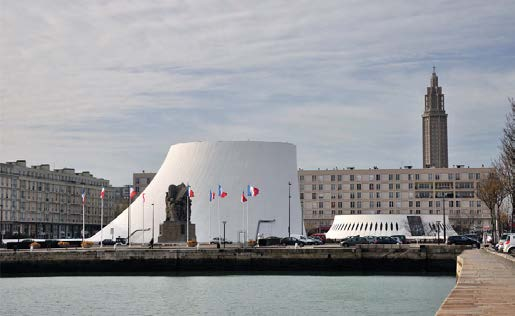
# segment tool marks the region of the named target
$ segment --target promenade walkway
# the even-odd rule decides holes
[[[459,276],[456,286],[451,292],[442,305],[436,314],[437,316],[450,315],[515,315],[515,260],[508,259],[489,252],[485,249],[465,250],[458,258],[458,265],[457,270]]]

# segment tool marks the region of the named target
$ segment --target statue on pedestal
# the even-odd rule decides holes
[[[190,223],[191,215],[191,206],[192,202],[187,195],[187,187],[183,182],[179,185],[170,184],[165,198],[166,206],[166,219],[160,226],[160,232],[158,242],[162,243],[184,242],[188,240],[196,240],[195,229],[195,225]],[[186,235],[187,230],[186,225],[189,225],[189,239]],[[187,218],[188,210],[189,207],[189,218]]]

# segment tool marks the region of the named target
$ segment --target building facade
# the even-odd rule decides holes
[[[444,95],[440,86],[438,86],[438,77],[435,70],[434,66],[429,88],[427,86],[427,93],[425,96],[425,109],[422,116],[423,146],[423,168],[448,168],[448,152],[447,129],[447,116],[444,105]]]
[[[343,170],[336,169],[330,170],[298,170],[301,203],[306,231],[325,230],[332,224],[335,215],[370,214],[402,214],[443,215],[444,209],[449,219],[450,223],[458,233],[476,230],[488,229],[490,225],[490,212],[478,197],[476,193],[479,181],[487,176],[492,169],[488,168],[435,168],[413,169],[407,167],[399,169],[379,169],[357,170],[350,168]]]
[[[114,218],[113,208],[115,199],[114,189],[109,186],[109,180],[96,178],[87,171],[76,173],[74,169],[68,168],[51,170],[49,164],[27,167],[25,160],[19,160],[15,162],[0,163],[0,232],[4,238],[27,238],[80,238],[82,229],[82,191],[85,190],[86,194],[85,210],[86,236],[91,235],[100,229],[101,217],[101,205],[100,192],[103,186],[106,190],[104,200],[104,226]]]
[[[140,173],[133,173],[133,185],[134,189],[137,193],[137,197],[142,192],[143,192],[148,185],[152,180],[155,177],[156,173],[151,173],[145,172],[144,170]]]

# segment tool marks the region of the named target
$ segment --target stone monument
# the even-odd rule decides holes
[[[182,182],[180,185],[169,185],[165,198],[166,204],[166,219],[160,226],[158,241],[159,243],[186,242],[188,238],[190,240],[196,240],[195,229],[195,224],[190,223],[191,213],[191,199],[188,198],[187,193],[187,186]],[[189,222],[189,238],[186,237],[187,231],[186,226]],[[187,208],[189,208],[189,212],[190,218],[187,218]]]

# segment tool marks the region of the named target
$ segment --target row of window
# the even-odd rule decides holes
[[[451,200],[446,203],[450,208],[457,207],[463,207],[461,201],[457,200],[455,201]],[[401,208],[402,206],[401,201],[388,201],[388,207],[392,208],[393,207]],[[350,208],[362,208],[362,201],[349,201]],[[381,201],[371,201],[368,203],[370,208],[376,208],[382,207]],[[319,201],[311,204],[312,208],[324,208],[325,202]],[[409,207],[422,207],[421,201],[409,201],[408,204]],[[331,208],[343,208],[343,202],[339,202],[331,201]],[[434,201],[437,203],[433,203],[433,201],[428,201],[427,206],[430,207],[441,207],[441,201]],[[474,204],[478,207],[481,207],[481,201],[469,201],[468,205],[472,208]]]
[[[325,175],[311,175],[311,182],[329,180],[333,182],[338,181],[356,181],[360,182],[361,181],[368,178],[368,181],[379,181],[383,180],[394,181],[406,180],[406,174],[372,174],[368,175],[347,175]],[[448,179],[444,179],[444,174],[434,174],[430,173],[426,175],[429,181],[436,180],[459,180],[467,178],[469,180],[480,180],[481,178],[480,173],[450,173],[446,174]],[[407,174],[407,180],[421,180],[421,175],[419,174]],[[300,174],[299,179],[302,183],[305,179],[305,176]]]
[[[445,211],[449,215],[459,215],[467,210],[461,210],[451,210]],[[329,214],[322,210],[312,210],[312,215],[320,215]],[[437,215],[441,214],[441,210],[427,210],[427,214],[433,215],[433,214]],[[481,215],[482,211],[480,210],[470,210],[467,212],[471,215]],[[343,210],[331,210],[331,215],[343,215]],[[422,210],[416,209],[418,210],[409,210],[409,214],[422,214]],[[349,212],[352,216],[352,214],[362,214],[362,210],[350,210]],[[389,210],[387,214],[400,214],[400,210]],[[382,210],[376,210],[375,213],[378,214],[382,214]],[[369,210],[364,210],[367,211]]]
[[[331,230],[344,231],[383,231],[383,229],[386,231],[394,231],[394,227],[397,232],[399,229],[398,223],[388,222],[383,222],[376,223],[369,222],[371,223],[348,223],[338,224],[332,227]]]

